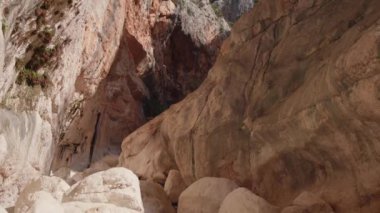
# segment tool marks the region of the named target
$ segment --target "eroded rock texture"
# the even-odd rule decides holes
[[[234,180],[242,186],[248,187],[256,194],[273,204],[282,207],[290,205],[293,199],[305,190],[314,192],[331,205],[335,212],[376,212],[380,207],[380,169],[379,165],[380,139],[380,103],[379,99],[380,65],[379,57],[380,29],[380,2],[376,0],[341,1],[311,0],[290,1],[266,0],[258,3],[252,11],[237,22],[229,38],[224,43],[216,63],[200,88],[180,102],[126,138],[123,143],[120,165],[130,168],[143,178],[163,182],[171,169],[178,169],[187,184],[206,176],[220,176]]]

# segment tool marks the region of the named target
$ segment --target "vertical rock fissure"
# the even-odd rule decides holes
[[[244,100],[244,106],[247,106],[247,104],[249,101],[249,100],[251,93],[250,91],[247,91],[248,86],[249,88],[249,83],[255,80],[254,78],[255,76],[255,71],[257,63],[258,57],[259,52],[261,47],[262,35],[261,35],[259,39],[258,45],[257,48],[255,52],[254,62],[250,71],[251,72],[247,82],[245,84],[243,90],[243,94],[245,95]],[[251,84],[254,85],[254,82]],[[250,90],[252,90],[251,88]]]
[[[93,135],[90,148],[90,153],[89,158],[88,169],[91,166],[93,155],[95,147],[97,135],[98,133],[98,129],[100,125],[99,124],[101,114],[102,113],[98,112],[96,121]]]
[[[199,121],[201,116],[203,112],[207,106],[208,100],[211,93],[213,89],[213,86],[208,93],[205,99],[205,102],[197,117],[196,121],[195,121],[193,126],[190,131],[190,140],[191,146],[192,166],[192,175],[195,180],[198,178],[196,178],[195,159],[195,147],[193,138],[194,132],[198,122]]]

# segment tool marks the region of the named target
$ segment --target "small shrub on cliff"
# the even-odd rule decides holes
[[[29,86],[35,86],[39,85],[43,88],[45,88],[47,85],[47,76],[44,74],[40,74],[35,71],[28,69],[25,68],[21,70],[20,71],[16,80],[16,83],[20,85],[24,82]]]
[[[216,4],[212,4],[212,7],[216,16],[219,17],[223,17],[223,14],[221,8]]]
[[[32,56],[25,66],[26,69],[35,70],[37,70],[49,62],[50,59],[54,56],[55,52],[55,48],[49,48],[44,45],[38,47],[36,47]]]
[[[41,32],[37,34],[39,35],[38,36],[43,42],[47,43],[51,42],[55,34],[55,32],[53,28],[49,26],[45,26]]]
[[[41,4],[40,8],[44,10],[48,10],[51,6],[52,1],[50,0],[43,0],[42,4]]]
[[[3,34],[5,34],[8,28],[7,24],[4,22],[2,22],[2,30]]]

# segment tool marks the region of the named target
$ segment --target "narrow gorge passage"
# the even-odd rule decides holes
[[[94,212],[147,213],[355,213],[359,212],[378,213],[380,206],[380,24],[380,0],[98,0],[1,0],[0,5],[0,158],[0,213],[71,213]]]
[[[64,136],[60,141],[57,150],[64,153],[61,157],[56,157],[53,162],[53,171],[66,167],[81,171],[89,167],[92,163],[100,160],[108,155],[120,155],[122,139],[142,125],[184,98],[201,84],[215,61],[223,40],[229,34],[230,28],[222,14],[217,14],[215,7],[219,7],[217,3],[213,6],[209,4],[204,5],[193,2],[183,5],[176,5],[170,1],[153,2],[150,8],[144,8],[143,2],[135,4],[127,1],[126,12],[126,18],[120,44],[108,75],[100,83],[94,96],[82,102],[81,116],[74,118],[70,125],[64,128]],[[202,33],[189,27],[195,24],[194,20],[202,19],[199,24],[211,29]],[[91,126],[96,125],[96,111],[102,111],[103,123],[94,131]],[[80,141],[79,149],[73,149],[71,144],[76,144]],[[96,135],[96,145],[93,145],[94,135]],[[245,10],[241,10],[238,14],[242,14]],[[198,12],[201,17],[196,18]]]

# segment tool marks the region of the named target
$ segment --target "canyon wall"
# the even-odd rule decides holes
[[[187,185],[203,177],[214,176],[231,179],[281,208],[288,205],[304,190],[316,193],[329,203],[336,212],[375,212],[380,208],[379,197],[380,116],[379,85],[380,63],[379,59],[380,25],[379,1],[373,0],[349,1],[306,0],[308,1],[266,0],[258,3],[251,12],[241,18],[235,25],[230,36],[224,43],[217,61],[200,87],[180,102],[128,136],[123,143],[119,164],[133,170],[140,178],[164,183],[170,170],[178,169]]]
[[[337,1],[321,0],[214,0],[101,0],[3,0],[0,4],[2,26],[0,30],[0,206],[8,208],[13,206],[26,185],[42,175],[52,174],[66,178],[71,187],[59,179],[45,177],[44,181],[58,181],[64,185],[65,198],[57,199],[58,206],[69,209],[88,209],[99,205],[110,209],[131,208],[139,212],[160,207],[174,212],[170,202],[181,212],[208,208],[212,212],[234,211],[240,201],[253,200],[270,212],[305,207],[308,199],[316,200],[327,212],[376,212],[380,207],[380,169],[379,165],[380,139],[380,17],[378,0]],[[130,182],[135,190],[129,206],[110,195],[128,197]],[[90,184],[95,180],[103,191],[101,204],[97,203],[98,188]],[[102,171],[118,165],[132,170],[138,177],[126,169],[120,168]],[[199,201],[193,202],[194,195],[207,194]],[[72,192],[89,190],[91,195]],[[26,195],[26,191],[19,199],[22,204]],[[140,195],[139,180],[142,186]]]
[[[23,185],[37,174],[50,172],[50,164],[53,158],[54,148],[59,139],[61,133],[69,124],[77,103],[93,96],[101,80],[107,76],[119,45],[122,32],[125,14],[125,5],[123,1],[113,0],[108,0],[95,4],[91,0],[78,2],[68,1],[28,1],[21,0],[17,1],[2,1],[1,8],[3,13],[2,26],[2,58],[3,65],[0,72],[0,96],[1,102],[0,127],[0,133],[2,152],[0,167],[1,174],[0,195],[0,204],[6,207],[12,205]]]
[[[68,167],[78,170],[82,170],[90,166],[94,162],[107,155],[119,155],[122,139],[146,122],[166,109],[170,105],[179,101],[199,86],[206,76],[215,59],[222,41],[229,33],[230,28],[223,16],[218,16],[211,4],[207,1],[183,1],[174,3],[170,1],[126,1],[124,27],[118,52],[108,76],[100,84],[93,98],[76,102],[72,114],[75,118],[61,134],[52,169],[56,170],[62,167]]]

